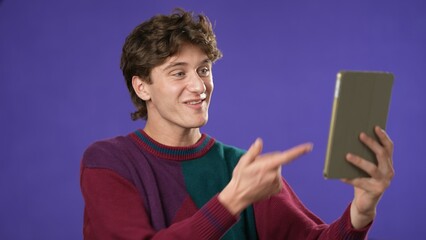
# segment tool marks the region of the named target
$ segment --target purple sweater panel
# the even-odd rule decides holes
[[[165,228],[172,223],[173,218],[187,196],[181,167],[179,161],[169,161],[155,157],[154,155],[142,150],[132,138],[128,135],[105,140],[93,143],[86,151],[83,158],[82,165],[89,168],[100,168],[113,170],[126,179],[133,183],[141,195],[147,214],[150,218],[153,228],[157,230]]]

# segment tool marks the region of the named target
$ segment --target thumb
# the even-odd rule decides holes
[[[253,143],[245,154],[241,157],[241,161],[247,164],[253,162],[256,157],[262,152],[263,144],[263,142],[261,138],[257,138],[254,143]]]

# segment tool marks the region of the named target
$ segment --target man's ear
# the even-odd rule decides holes
[[[133,76],[132,79],[132,85],[135,92],[138,96],[140,98],[145,101],[147,101],[151,99],[151,97],[149,91],[148,83],[138,76]]]

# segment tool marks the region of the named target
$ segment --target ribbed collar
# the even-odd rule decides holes
[[[177,161],[183,161],[198,158],[202,156],[207,153],[214,144],[215,140],[206,134],[202,134],[201,138],[193,145],[183,147],[179,147],[171,146],[164,145],[156,141],[147,135],[143,130],[140,129],[130,134],[131,138],[141,147],[145,150],[154,155],[160,158]]]

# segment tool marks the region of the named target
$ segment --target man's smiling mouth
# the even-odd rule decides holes
[[[196,105],[202,103],[207,97],[206,93],[202,93],[201,95],[200,93],[200,98],[194,99],[189,100],[184,102],[185,104],[192,105]]]

